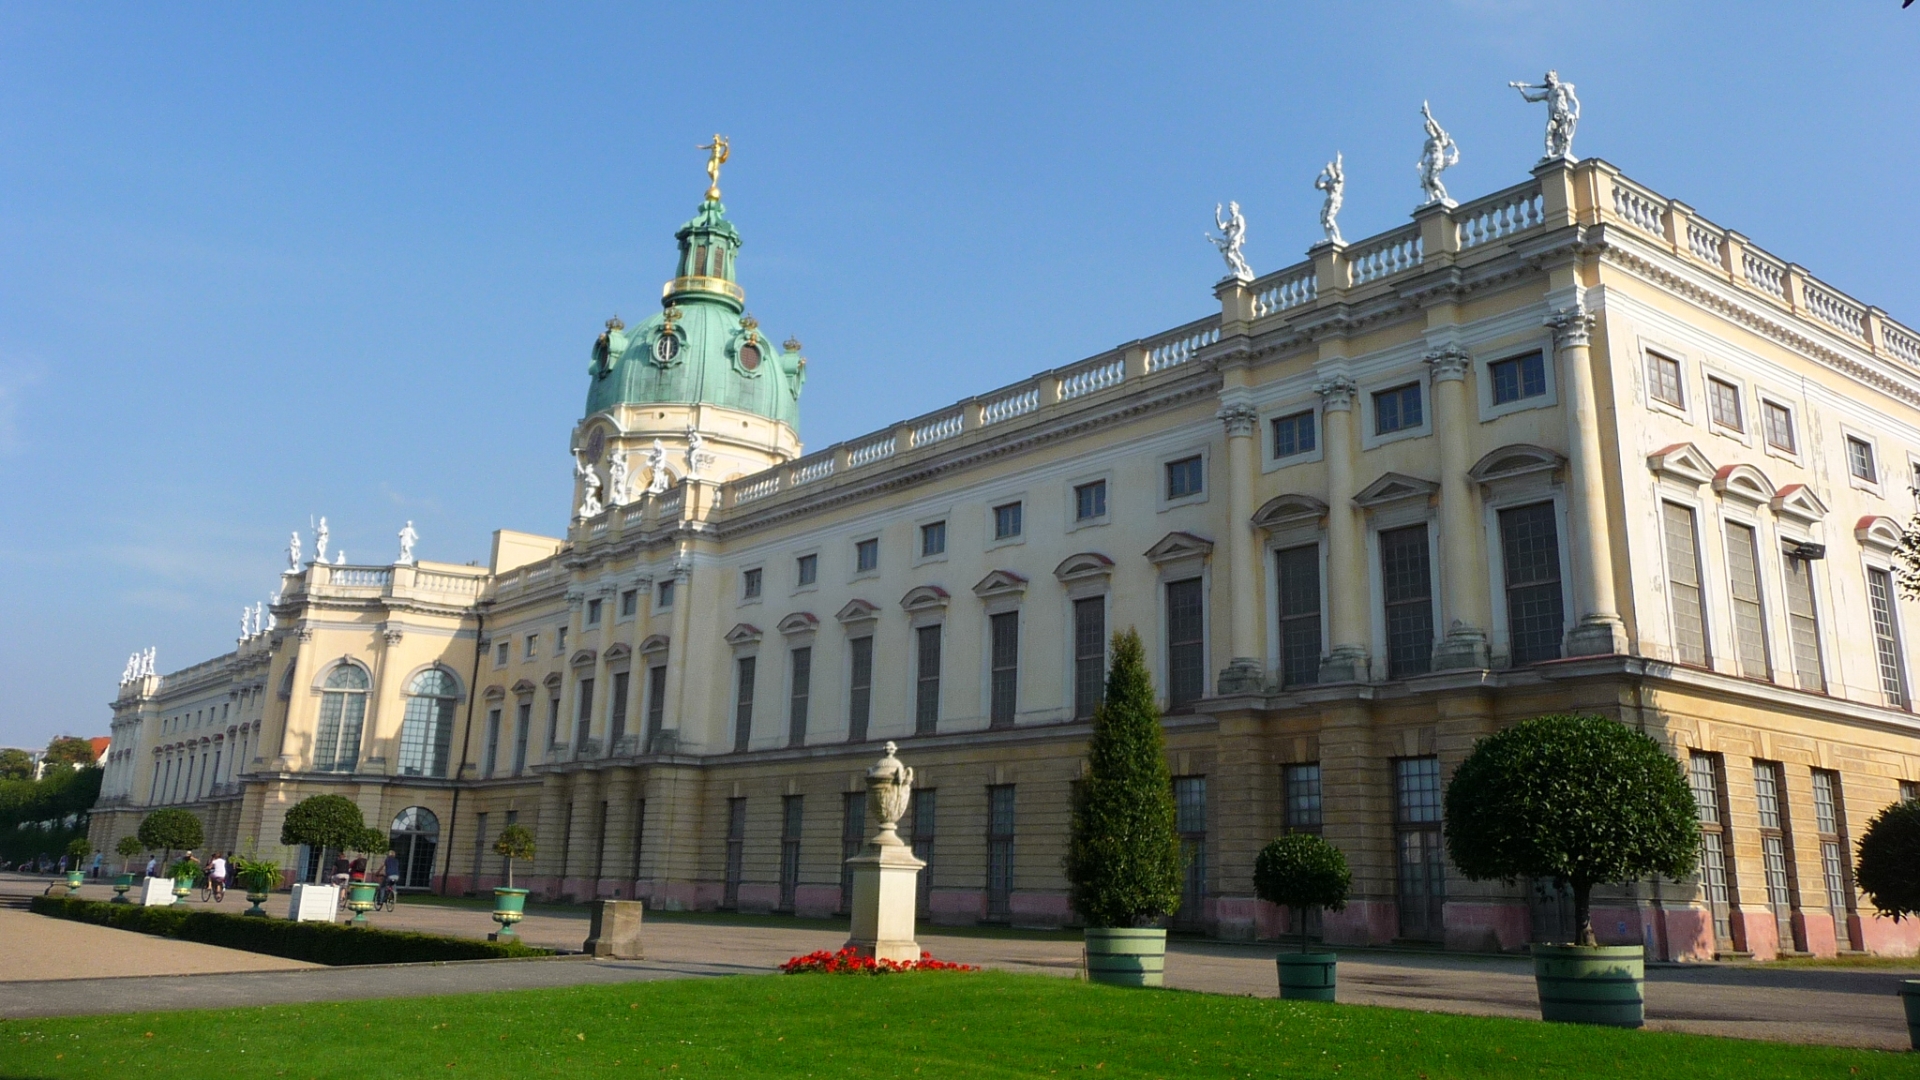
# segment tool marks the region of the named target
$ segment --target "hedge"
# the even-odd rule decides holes
[[[520,944],[353,927],[329,922],[301,922],[255,918],[171,906],[145,907],[48,896],[33,897],[30,907],[37,914],[334,966],[516,958],[552,955],[551,951]]]

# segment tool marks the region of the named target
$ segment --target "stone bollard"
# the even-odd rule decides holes
[[[597,900],[592,903],[590,935],[583,943],[583,952],[597,958],[635,960],[644,959],[642,928],[644,905],[642,901]]]
[[[897,760],[895,743],[888,742],[885,756],[867,772],[868,813],[879,826],[860,853],[846,860],[852,871],[853,896],[850,940],[846,943],[860,954],[886,960],[909,962],[920,959],[920,950],[915,938],[916,884],[918,872],[925,866],[898,837],[896,828],[909,803],[914,772]]]

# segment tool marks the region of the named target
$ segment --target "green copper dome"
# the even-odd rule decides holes
[[[793,339],[776,351],[744,307],[744,293],[735,280],[735,262],[741,239],[718,199],[709,198],[676,234],[680,254],[675,278],[663,289],[662,311],[632,329],[613,319],[593,347],[586,416],[627,404],[705,404],[751,412],[784,423],[798,433],[798,402],[806,365]]]

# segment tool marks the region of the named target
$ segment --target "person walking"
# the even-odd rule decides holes
[[[157,856],[150,855],[145,867],[144,876],[148,878],[157,876],[158,863]]]

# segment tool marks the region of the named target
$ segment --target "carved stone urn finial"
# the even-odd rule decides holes
[[[896,757],[897,745],[890,740],[885,746],[886,754],[868,770],[866,777],[869,811],[880,827],[870,843],[884,847],[904,846],[895,829],[909,806],[914,772]]]

